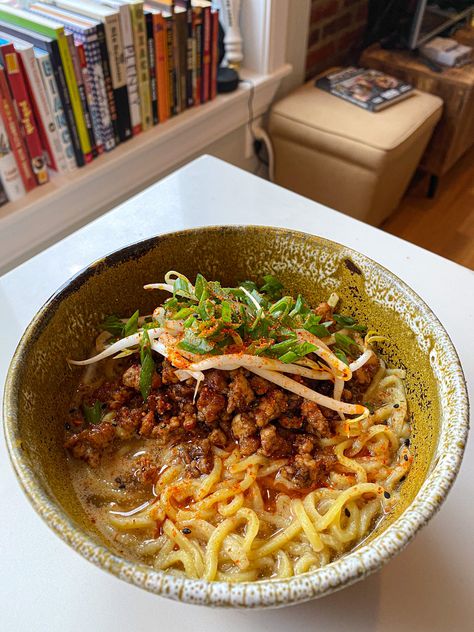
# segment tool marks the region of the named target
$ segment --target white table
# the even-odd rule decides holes
[[[380,572],[332,596],[283,610],[249,611],[212,610],[176,603],[132,587],[90,564],[71,550],[37,517],[18,486],[8,461],[4,442],[0,440],[0,628],[6,631],[125,631],[206,632],[223,629],[227,632],[291,631],[408,631],[453,632],[472,630],[474,618],[474,443],[470,440],[460,476],[441,511],[406,550]],[[209,157],[202,157],[0,278],[0,386],[4,381],[7,366],[21,333],[40,306],[67,278],[103,254],[152,235],[195,226],[222,224],[263,224],[294,228],[327,237],[365,253],[397,274],[425,299],[444,324],[460,354],[474,402],[474,355],[472,345],[474,326],[474,273],[449,261]]]

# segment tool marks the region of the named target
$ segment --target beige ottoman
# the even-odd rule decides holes
[[[442,100],[435,96],[418,91],[412,96],[377,113],[369,112],[315,87],[312,80],[273,106],[269,121],[269,132],[273,142],[275,157],[275,182],[298,193],[371,224],[378,225],[396,208],[418,164],[442,111]]]

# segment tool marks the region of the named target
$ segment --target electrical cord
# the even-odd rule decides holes
[[[270,138],[266,131],[261,126],[255,127],[254,124],[254,111],[253,107],[255,92],[255,87],[253,82],[249,80],[241,79],[238,82],[250,85],[249,86],[248,111],[249,112],[247,124],[253,143],[254,150],[259,163],[256,173],[260,171],[261,164],[268,168],[268,176],[270,181],[273,181],[274,177],[274,155],[272,143]],[[264,144],[267,152],[268,160],[267,160],[260,154]]]

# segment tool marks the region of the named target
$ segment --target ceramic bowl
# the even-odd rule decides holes
[[[4,400],[5,432],[11,459],[19,481],[36,511],[63,540],[92,563],[135,585],[174,600],[211,606],[274,607],[300,602],[322,596],[355,582],[376,570],[402,549],[441,506],[459,470],[468,430],[468,400],[461,366],[451,341],[432,311],[407,285],[383,267],[355,251],[319,237],[283,229],[245,226],[201,228],[159,236],[127,247],[98,260],[67,282],[40,310],[23,335],[9,369]],[[124,558],[107,543],[84,513],[67,476],[66,456],[62,446],[64,422],[80,372],[69,368],[65,357],[85,357],[95,338],[98,324],[110,313],[129,315],[136,309],[148,314],[156,304],[157,294],[143,291],[144,283],[160,280],[168,269],[179,270],[192,279],[198,271],[229,286],[245,278],[258,279],[269,272],[276,274],[290,291],[303,293],[314,305],[336,290],[345,310],[389,337],[382,350],[389,365],[406,369],[406,383],[412,427],[413,466],[401,489],[401,499],[394,513],[386,517],[362,544],[327,566],[284,580],[267,580],[237,584],[182,579]]]

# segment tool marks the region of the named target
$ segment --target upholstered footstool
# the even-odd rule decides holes
[[[367,111],[315,87],[313,79],[273,106],[269,117],[269,132],[273,142],[275,159],[275,182],[298,193],[373,225],[378,225],[396,208],[419,162],[435,126],[441,115],[442,99],[417,90],[412,96],[377,113]]]

